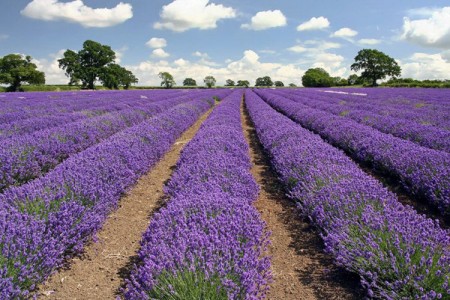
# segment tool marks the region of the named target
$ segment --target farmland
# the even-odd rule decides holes
[[[74,294],[81,299],[297,299],[450,299],[450,90],[374,88],[247,89],[201,89],[12,93],[0,94],[0,299],[72,299]]]

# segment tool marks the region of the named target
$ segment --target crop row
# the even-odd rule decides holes
[[[448,232],[440,228],[437,222],[418,214],[411,207],[400,204],[394,195],[373,178],[367,175],[350,159],[341,151],[331,146],[317,135],[305,129],[273,109],[253,92],[249,91],[245,94],[247,108],[254,123],[259,138],[281,180],[289,192],[290,197],[297,202],[301,212],[306,216],[320,229],[326,251],[333,255],[337,264],[359,275],[369,297],[384,299],[437,299],[450,297],[450,237]]]
[[[438,151],[419,146],[411,142],[378,131],[370,127],[356,122],[350,119],[344,118],[294,102],[284,97],[273,94],[267,91],[258,91],[259,95],[272,106],[303,126],[319,134],[334,145],[346,151],[357,160],[367,163],[391,176],[398,178],[405,188],[414,195],[424,198],[437,207],[445,215],[450,213],[450,154],[442,151]]]
[[[151,168],[171,146],[177,137],[195,122],[197,118],[211,106],[211,101],[203,100],[195,100],[177,106],[155,116],[137,125],[115,134],[108,139],[66,160],[47,175],[19,187],[7,189],[0,197],[0,299],[12,299],[24,297],[36,288],[36,284],[44,280],[63,262],[64,258],[80,251],[84,245],[101,226],[109,212],[115,209],[121,196],[137,179]]]
[[[68,124],[64,126],[40,131],[32,134],[15,137],[3,141],[0,151],[0,192],[12,185],[18,186],[41,176],[72,155],[90,147],[126,128],[137,124],[154,115],[176,105],[189,101],[189,96],[181,96],[173,99],[162,101],[144,103],[122,110]]]
[[[240,105],[243,92],[235,91],[218,106],[200,128],[194,139],[186,145],[177,164],[177,168],[165,190],[171,198],[166,206],[153,216],[150,224],[142,239],[139,255],[142,262],[132,275],[128,283],[125,293],[125,299],[259,299],[264,296],[270,276],[269,270],[270,262],[264,255],[268,235],[264,230],[264,224],[252,203],[257,197],[258,187],[249,171],[251,167],[247,143],[244,138],[240,118]]]
[[[301,103],[310,107],[322,110],[341,116],[350,118],[358,122],[372,127],[382,132],[390,134],[408,140],[425,147],[432,149],[450,152],[450,131],[440,128],[428,125],[424,125],[413,121],[397,118],[387,115],[382,115],[362,109],[357,106],[349,107],[345,105],[331,103],[328,98],[321,100],[315,93],[303,93],[277,93],[296,102]],[[389,111],[389,107],[384,109]]]

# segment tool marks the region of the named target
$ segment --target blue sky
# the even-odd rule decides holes
[[[403,77],[428,78],[450,78],[450,3],[443,1],[406,0],[398,1],[341,1],[255,0],[251,1],[221,0],[214,1],[202,0],[121,0],[64,0],[1,0],[0,21],[0,56],[12,53],[21,53],[31,55],[40,69],[47,74],[47,83],[67,83],[67,79],[57,65],[56,61],[66,49],[79,50],[85,40],[90,39],[109,45],[118,53],[118,61],[136,74],[142,85],[158,85],[159,81],[157,74],[161,71],[167,71],[173,74],[179,86],[185,77],[193,77],[201,85],[205,76],[213,74],[221,85],[229,78],[234,80],[245,79],[253,83],[257,77],[268,75],[283,82],[300,84],[303,73],[310,67],[323,67],[334,76],[346,77],[351,73],[350,66],[356,53],[363,48],[376,48],[395,58],[403,68]]]

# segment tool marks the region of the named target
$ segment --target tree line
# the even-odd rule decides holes
[[[95,89],[96,82],[100,82],[104,86],[111,89],[128,88],[133,84],[139,83],[137,77],[130,71],[116,63],[116,54],[110,47],[88,39],[83,44],[82,49],[77,52],[69,49],[65,51],[62,58],[58,60],[59,67],[65,71],[65,75],[69,78],[69,85],[79,85],[84,89]],[[323,87],[357,85],[367,85],[376,86],[378,80],[384,79],[388,76],[393,80],[397,80],[401,73],[401,69],[395,60],[382,52],[374,49],[361,49],[355,58],[355,62],[351,66],[351,70],[362,73],[360,75],[352,74],[348,78],[332,77],[322,68],[312,68],[307,70],[301,79],[304,87]],[[40,85],[45,83],[45,74],[37,69],[30,56],[24,56],[17,54],[10,54],[0,58],[0,84],[9,84],[8,91],[19,91],[23,83]],[[256,79],[254,87],[282,87],[286,85],[281,81],[273,81],[268,75]],[[160,72],[158,75],[161,80],[161,87],[170,88],[176,85],[174,78],[169,72]],[[235,81],[227,78],[225,86],[230,87],[250,87],[250,81],[242,79]],[[209,74],[203,80],[206,87],[210,88],[215,86],[217,80]],[[192,78],[185,78],[182,86],[197,86],[197,82]],[[297,87],[292,82],[288,87]]]

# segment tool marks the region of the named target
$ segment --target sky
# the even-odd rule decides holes
[[[322,67],[333,76],[347,77],[354,72],[349,69],[358,51],[365,48],[377,49],[396,59],[402,69],[402,77],[411,77],[419,79],[450,79],[450,1],[426,0],[367,0],[363,1],[349,0],[338,1],[332,0],[211,0],[84,0],[0,0],[0,57],[12,53],[31,55],[39,70],[45,71],[47,84],[66,84],[68,79],[56,63],[66,49],[80,50],[84,41],[90,39],[112,47],[117,55],[116,62],[130,70],[139,78],[139,85],[159,85],[158,72],[170,72],[179,86],[187,76],[194,79],[202,86],[204,77],[211,75],[215,77],[218,85],[223,85],[227,79],[238,80],[248,80],[253,85],[257,77],[269,76],[274,80],[301,85],[301,77],[308,68]]]

